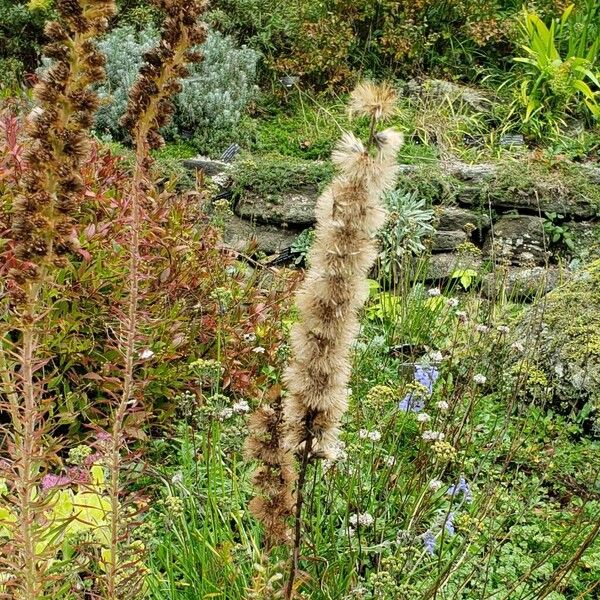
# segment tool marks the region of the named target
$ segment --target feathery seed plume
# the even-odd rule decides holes
[[[367,276],[377,254],[375,234],[385,221],[386,213],[380,199],[383,192],[393,186],[397,170],[395,162],[397,152],[403,141],[402,135],[391,129],[372,135],[375,154],[351,133],[345,133],[331,157],[339,169],[339,174],[318,200],[316,209],[317,223],[315,241],[310,257],[311,266],[297,295],[297,305],[300,317],[291,334],[292,358],[284,376],[289,394],[283,403],[287,429],[286,446],[294,452],[311,436],[313,453],[326,455],[336,442],[339,422],[347,407],[347,391],[350,372],[349,350],[359,326],[357,313],[368,296]],[[370,115],[374,123],[391,111],[391,94],[387,86],[380,87],[363,83],[353,95],[354,111]]]
[[[368,116],[378,120],[384,119],[393,115],[396,105],[396,93],[393,87],[387,83],[377,84],[370,82],[365,82],[358,85],[351,94],[351,99],[349,109],[350,115]]]

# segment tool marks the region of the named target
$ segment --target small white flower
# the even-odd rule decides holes
[[[464,311],[456,311],[456,316],[461,322],[465,322],[468,320],[468,316],[466,312]]]
[[[174,485],[182,484],[183,482],[183,476],[182,472],[178,471],[173,475],[171,480]]]
[[[481,324],[478,324],[475,329],[476,329],[476,331],[483,334],[483,333],[487,333],[489,331],[489,327],[485,325]]]
[[[387,456],[385,459],[385,464],[389,467],[394,467],[397,461],[396,457],[394,456]]]
[[[255,353],[260,354],[264,354],[265,352],[265,348],[260,346],[256,347],[252,350]]]
[[[218,416],[219,420],[224,421],[230,419],[233,415],[233,410],[230,408],[223,408],[218,414]]]
[[[247,401],[243,400],[233,403],[232,408],[233,412],[238,413],[238,414],[245,413],[250,411],[250,407]]]
[[[371,526],[374,522],[374,518],[368,513],[361,513],[359,516],[359,524],[363,526],[363,527],[367,527]]]
[[[450,307],[454,308],[458,306],[459,304],[459,300],[456,298],[449,298],[447,301],[447,305]]]
[[[509,327],[504,325],[501,325],[497,327],[497,331],[503,334],[507,334],[510,332],[510,328]]]
[[[343,461],[347,459],[347,453],[345,449],[345,444],[342,440],[338,440],[335,444],[328,449],[328,454],[327,458],[324,462],[324,466],[325,470],[327,470],[334,466],[338,462]]]
[[[429,483],[429,489],[435,492],[439,490],[443,485],[442,481],[438,479],[432,479]]]
[[[432,288],[428,290],[427,293],[430,297],[439,297],[441,294],[441,292],[439,288]]]
[[[142,360],[147,360],[153,357],[155,353],[150,349],[146,348],[139,353],[139,358]]]
[[[368,437],[371,441],[376,442],[380,441],[382,436],[380,432],[376,430],[374,430],[368,433]]]
[[[485,384],[487,380],[486,376],[482,374],[478,373],[479,374],[474,375],[473,380],[476,384],[481,385]]]
[[[436,407],[441,411],[446,411],[449,409],[449,405],[448,402],[442,400],[442,401],[437,402]]]
[[[512,349],[518,352],[523,353],[525,349],[524,345],[521,342],[517,341],[518,342],[514,342],[511,346],[511,350]]]
[[[349,517],[349,523],[353,528],[359,525],[363,527],[370,527],[374,522],[373,516],[368,513],[361,513],[359,514],[354,514]]]
[[[366,439],[369,435],[369,431],[365,429],[360,429],[359,432],[359,438],[362,439]]]
[[[246,343],[251,343],[255,341],[256,341],[256,335],[253,333],[247,333],[245,334],[244,334],[243,338]]]
[[[422,412],[424,413],[419,413],[417,416],[417,421],[421,423],[425,423],[430,421],[431,419],[430,415],[426,413]]]
[[[445,439],[445,434],[442,432],[433,431],[429,430],[425,430],[422,435],[422,439],[425,441],[441,441]]]
[[[434,351],[430,353],[430,358],[432,362],[438,363],[442,361],[443,360],[443,356],[442,352],[438,350],[439,351]]]

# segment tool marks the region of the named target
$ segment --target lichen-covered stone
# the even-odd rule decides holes
[[[554,267],[548,268],[537,266],[532,268],[522,267],[511,267],[506,270],[499,268],[483,277],[482,284],[482,292],[488,299],[494,299],[503,296],[514,302],[532,300],[545,294],[556,288],[567,276],[567,272]]]
[[[211,177],[225,173],[228,173],[231,169],[231,165],[223,161],[210,159],[210,158],[200,156],[198,157],[187,159],[182,162],[184,166],[189,169],[194,169],[202,171],[205,175]]]
[[[460,256],[454,253],[441,253],[432,255],[429,260],[427,272],[425,276],[427,281],[436,281],[448,279],[458,271],[470,269],[478,273],[481,269],[482,265],[482,259],[478,256],[472,255]]]
[[[454,206],[443,206],[436,209],[436,218],[435,225],[440,230],[463,230],[473,227],[479,229],[484,229],[489,227],[491,221],[489,216],[482,212],[477,212],[467,209]]]
[[[544,229],[544,219],[540,217],[527,215],[504,215],[498,221],[486,240],[483,251],[497,262],[510,263],[517,265],[528,266],[535,264],[544,264],[548,257],[546,235]]]
[[[432,241],[432,252],[446,252],[454,250],[463,243],[467,241],[468,239],[466,232],[460,230],[446,231],[438,230],[434,235]]]
[[[273,254],[278,253],[292,245],[297,238],[298,232],[271,225],[257,224],[242,219],[234,215],[230,217],[226,225],[224,233],[224,239],[227,244],[239,251],[246,251],[249,249],[257,251],[261,251],[267,254]]]
[[[305,228],[315,224],[315,207],[319,192],[316,186],[306,186],[300,190],[283,193],[275,198],[270,198],[247,190],[243,192],[235,208],[236,214],[244,219],[273,224],[285,224]]]
[[[570,254],[571,257],[586,264],[600,258],[600,222],[582,221],[572,221],[564,223],[564,227],[572,241],[572,248]]]
[[[570,281],[552,291],[527,312],[520,327],[523,336],[530,340],[535,352],[535,366],[544,372],[552,387],[555,407],[563,412],[573,412],[587,417],[594,425],[595,432],[600,435],[600,332],[600,260],[596,260],[585,269],[576,273]]]

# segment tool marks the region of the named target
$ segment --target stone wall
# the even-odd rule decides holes
[[[539,173],[526,164],[513,163],[510,170],[494,164],[467,165],[458,161],[439,163],[435,168],[406,165],[401,166],[400,188],[416,191],[419,197],[428,196],[435,210],[436,233],[428,243],[432,254],[428,277],[432,281],[448,278],[457,267],[457,249],[469,241],[480,249],[480,254],[470,256],[463,265],[480,270],[483,264],[510,266],[508,278],[515,290],[524,294],[530,289],[538,288],[541,278],[544,285],[552,287],[561,279],[557,268],[564,255],[564,238],[554,243],[545,227],[548,212],[563,215],[557,222],[568,234],[572,255],[591,253],[590,260],[600,242],[600,169],[596,167],[570,164],[559,171],[547,169]],[[234,214],[227,226],[226,240],[240,250],[253,241],[254,247],[268,255],[278,254],[291,246],[299,233],[314,224],[314,206],[319,193],[315,185],[307,185],[279,195],[264,197],[250,190],[242,190],[234,205]],[[483,285],[493,294],[495,276],[491,272]]]

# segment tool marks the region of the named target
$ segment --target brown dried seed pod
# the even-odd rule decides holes
[[[73,216],[76,212],[82,184],[77,173],[83,161],[88,156],[90,144],[85,131],[91,124],[97,104],[96,95],[86,87],[104,78],[103,57],[97,52],[92,38],[103,31],[107,24],[106,17],[114,12],[114,0],[90,0],[80,4],[79,0],[56,0],[60,22],[46,24],[45,30],[50,40],[46,55],[56,60],[42,77],[34,92],[38,106],[28,115],[26,129],[31,139],[23,156],[29,167],[25,172],[20,182],[22,194],[15,203],[12,225],[16,256],[36,262],[39,266],[22,272],[18,279],[20,285],[27,279],[39,276],[42,264],[58,264],[55,258],[57,253],[65,253],[72,249],[72,242],[67,239],[73,232]]]

